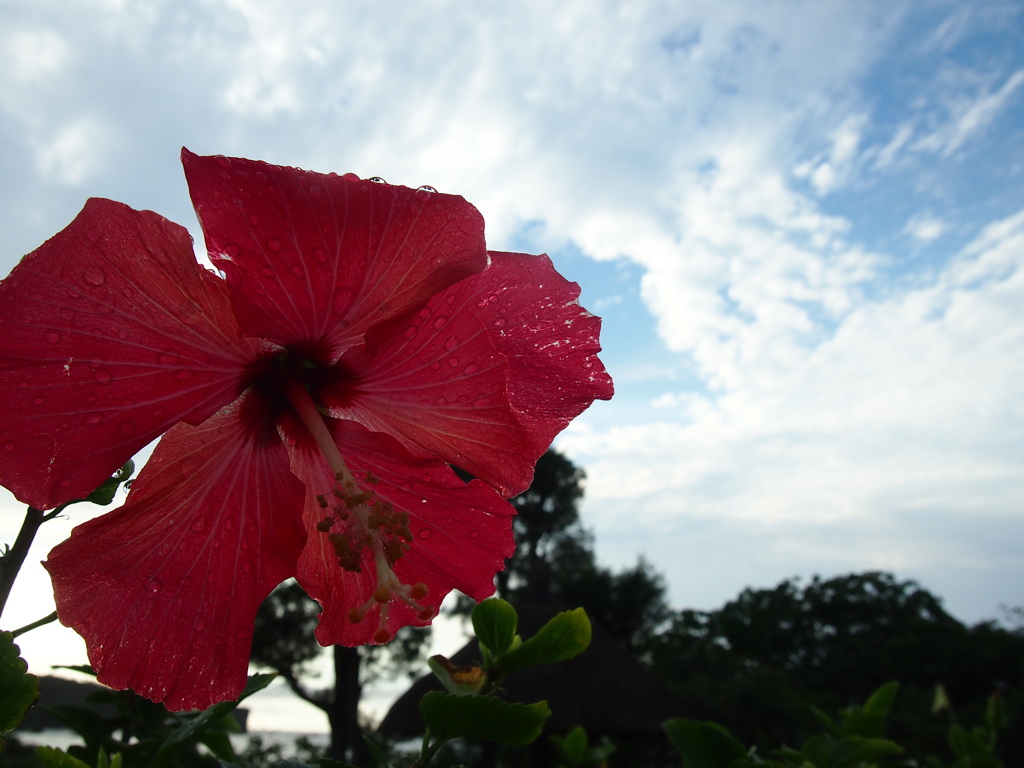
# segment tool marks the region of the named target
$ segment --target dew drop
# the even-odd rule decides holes
[[[125,436],[129,436],[135,433],[135,427],[134,423],[128,420],[124,420],[118,425],[118,429],[121,434]]]
[[[205,631],[206,623],[205,619],[201,617],[197,617],[193,623],[193,628],[198,632],[202,632],[204,629]]]
[[[112,380],[112,374],[106,369],[100,368],[94,371],[94,379],[101,384],[109,384]]]
[[[426,540],[430,538],[432,532],[430,529],[424,528],[419,531],[417,535],[420,540]]]
[[[162,585],[160,581],[152,577],[147,584],[148,591],[152,593],[157,593],[162,589]]]
[[[387,184],[386,180],[381,177],[377,176],[372,176],[374,177],[369,177],[368,181],[379,184]]]
[[[260,221],[259,217],[254,214],[249,213],[246,218],[249,225],[254,227],[259,225]]]
[[[276,253],[280,252],[282,248],[282,244],[280,240],[276,238],[272,238],[266,241],[266,248],[272,252]]]
[[[414,326],[410,326],[405,330],[404,335],[406,339],[411,339],[415,336],[417,332],[417,328]]]
[[[102,416],[98,414],[90,414],[86,419],[86,423],[89,425],[93,425],[97,424],[103,420]]]
[[[216,162],[225,167],[231,167],[231,159],[225,156],[221,155],[217,155],[215,158]]]
[[[100,267],[93,265],[87,265],[83,271],[83,280],[88,284],[94,286],[101,286],[105,281],[105,273]]]
[[[448,365],[453,368],[457,367],[460,362],[458,358],[453,356],[453,357],[448,358]]]
[[[33,401],[35,405],[41,405],[46,402],[46,398],[41,396],[36,396]]]
[[[469,363],[464,370],[464,374],[471,375],[479,371],[479,366],[474,363]]]
[[[442,396],[435,399],[435,403],[436,405],[440,405],[442,406],[447,404],[447,399]]]
[[[177,356],[169,353],[161,353],[158,358],[159,364],[166,366],[170,366],[175,365],[178,361]]]
[[[15,447],[16,447],[15,443],[11,442],[6,442],[4,445],[4,449],[9,452],[14,451]]]
[[[45,333],[45,340],[49,343],[55,344],[60,342],[62,337],[60,332],[55,330],[50,330]]]
[[[344,174],[341,178],[346,181],[351,182],[356,182],[360,180],[358,176],[354,173],[349,172]]]
[[[182,381],[187,380],[193,377],[194,372],[189,370],[180,370],[176,373],[175,378]]]
[[[311,197],[319,197],[321,191],[319,186],[310,186],[308,192]]]
[[[438,317],[434,322],[434,327],[436,330],[440,330],[446,325],[448,321],[448,317]]]
[[[18,384],[19,389],[26,389],[28,388],[30,383],[26,380],[21,380]]]
[[[72,477],[70,475],[66,475],[59,480],[59,485],[63,487],[67,487],[71,485],[73,481]]]
[[[427,199],[432,194],[436,194],[437,190],[433,187],[429,185],[422,185],[416,189],[417,197],[420,197],[422,199]]]
[[[313,255],[315,260],[320,263],[326,263],[327,259],[327,255],[326,251],[322,248],[318,248],[314,249]]]
[[[493,326],[498,328],[503,327],[506,323],[506,319],[499,317],[493,321]]]
[[[470,537],[474,539],[478,539],[480,535],[479,531],[475,530],[474,530],[470,532]]]

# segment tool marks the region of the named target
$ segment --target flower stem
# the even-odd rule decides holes
[[[27,510],[25,519],[13,545],[0,559],[0,615],[2,615],[16,578],[26,558],[39,526],[47,519],[43,511],[30,506]]]
[[[12,635],[16,637],[38,627],[51,623],[57,619],[57,614],[55,610],[48,615],[34,622],[12,631]]]

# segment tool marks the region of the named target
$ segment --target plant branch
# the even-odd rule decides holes
[[[55,611],[38,620],[13,631],[12,633],[14,637],[16,637],[38,627],[51,623],[57,619],[57,613]]]
[[[44,512],[30,506],[27,510],[24,522],[12,547],[0,559],[0,615],[2,615],[16,578],[26,558],[39,526],[46,520]]]

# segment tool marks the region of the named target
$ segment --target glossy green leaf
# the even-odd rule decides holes
[[[482,643],[496,655],[502,654],[511,647],[517,627],[518,617],[514,608],[506,601],[499,599],[489,599],[481,602],[474,609],[472,615],[472,623],[478,640]]]
[[[672,744],[680,753],[687,768],[724,768],[735,762],[744,760],[747,754],[741,745],[727,729],[715,723],[673,719],[664,723],[663,727]]]
[[[39,698],[38,679],[35,675],[29,674],[27,663],[21,658],[19,645],[15,644],[13,634],[9,632],[0,632],[0,702],[0,733],[11,731],[19,725],[25,713]],[[4,741],[0,738],[0,751],[4,750]]]
[[[560,613],[554,617],[532,637],[524,641],[518,646],[499,657],[497,663],[502,675],[506,675],[514,670],[534,665],[552,663],[573,658],[588,647],[591,639],[591,624],[582,607],[573,610]]]
[[[120,485],[130,479],[134,471],[134,462],[130,460],[110,478],[92,492],[85,500],[94,504],[101,505],[109,505],[113,500]]]
[[[456,696],[439,692],[431,692],[424,696],[420,704],[421,716],[434,737],[442,741],[458,738],[478,738],[516,746],[528,744],[536,739],[550,713],[546,701],[532,704],[511,703],[487,696]]]
[[[214,727],[238,706],[241,701],[269,685],[277,675],[271,673],[251,675],[245,688],[237,701],[221,702],[201,712],[167,736],[154,757],[151,766],[171,765],[174,755],[184,745],[203,739],[208,728]]]
[[[36,748],[36,755],[39,762],[44,768],[93,768],[85,762],[68,754],[60,749],[40,746]]]

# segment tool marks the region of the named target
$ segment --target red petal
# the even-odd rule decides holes
[[[408,513],[413,537],[410,549],[395,563],[394,572],[407,585],[423,582],[430,591],[421,602],[437,611],[443,599],[454,587],[480,601],[494,592],[493,577],[514,550],[511,527],[514,508],[485,484],[475,481],[466,486],[447,465],[434,460],[415,458],[389,437],[369,432],[356,423],[328,420],[349,469],[362,481],[369,471],[380,482],[365,485],[381,499]],[[314,495],[331,491],[335,477],[313,444],[300,442],[294,449],[292,468],[307,483],[306,524],[309,535],[299,563],[297,580],[323,607],[316,638],[323,644],[357,645],[371,643],[379,626],[380,608],[375,606],[359,624],[348,619],[349,610],[364,605],[376,586],[374,563],[367,552],[362,573],[343,572],[325,535],[315,528],[324,515]],[[425,624],[416,610],[395,600],[390,604],[386,626],[391,634],[404,626]]]
[[[70,539],[54,549],[45,564],[53,581],[59,619],[85,637],[91,661],[100,681],[116,689],[129,688],[174,710],[201,709],[219,701],[236,698],[245,686],[255,616],[258,606],[274,586],[294,574],[296,561],[305,539],[300,517],[304,489],[288,468],[288,456],[280,439],[262,440],[240,420],[238,402],[197,427],[179,424],[161,441],[122,508],[75,528]]]
[[[334,416],[355,419],[373,430],[388,433],[414,451],[436,456],[473,474],[510,497],[529,487],[536,461],[562,429],[597,398],[608,399],[612,394],[612,382],[598,359],[600,321],[578,305],[579,286],[560,277],[547,257],[494,253],[488,270],[466,279],[438,294],[416,315],[380,326],[367,335],[367,343],[346,353],[341,363],[354,372],[357,385],[340,393],[322,393]]]
[[[614,395],[613,381],[598,358],[601,320],[579,305],[580,286],[561,277],[546,255],[491,252],[489,266],[485,272],[468,278],[447,292],[475,303],[483,323],[509,362],[509,397],[522,423],[533,432],[544,436],[540,442],[549,444],[570,421],[589,407],[595,399],[608,400]]]
[[[226,273],[238,317],[247,333],[268,338],[284,346],[328,341],[336,355],[352,344],[372,325],[421,304],[440,289],[484,268],[487,262],[483,236],[483,222],[477,210],[460,197],[275,166],[243,159],[197,156],[183,149],[182,158],[192,197],[204,232],[211,259]]]
[[[139,212],[112,201],[93,199],[67,228],[25,258],[0,285],[0,459],[0,479],[23,501],[43,510],[87,495],[141,448],[179,420],[200,421],[237,397],[244,364],[254,353],[239,337],[222,282],[196,264],[187,231],[151,212]]]

